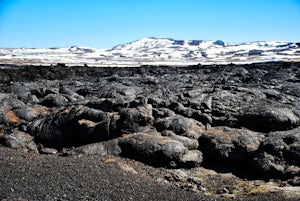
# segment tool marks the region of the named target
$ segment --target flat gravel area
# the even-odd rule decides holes
[[[171,185],[161,184],[145,172],[155,170],[150,167],[144,167],[139,170],[135,169],[128,165],[125,160],[118,158],[109,158],[105,159],[94,156],[81,156],[83,157],[74,156],[64,157],[41,155],[20,154],[2,147],[0,153],[0,198],[3,200],[81,200],[202,200],[207,199],[203,195],[183,190]]]
[[[200,192],[195,192],[182,189],[174,184],[167,182],[164,178],[168,170],[161,168],[154,168],[132,160],[115,157],[84,156],[69,156],[65,157],[54,155],[42,155],[26,153],[9,149],[0,146],[0,201],[13,200],[111,200],[201,200],[203,201],[210,200],[286,200],[277,194],[267,193],[267,194],[244,196],[231,198],[207,196]]]

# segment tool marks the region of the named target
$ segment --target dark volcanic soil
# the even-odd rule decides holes
[[[278,62],[246,65],[191,66],[187,67],[145,66],[137,68],[114,68],[68,67],[61,64],[54,66],[24,66],[4,65],[0,67],[0,199],[59,200],[224,200],[230,199],[245,200],[296,200],[300,198],[300,64]]]
[[[21,199],[19,198],[34,200],[182,200],[195,200],[202,199],[204,196],[200,194],[191,193],[174,186],[158,183],[155,179],[155,173],[161,173],[162,171],[147,167],[140,164],[138,170],[134,166],[130,165],[130,161],[123,160],[119,158],[100,158],[96,156],[72,157],[61,158],[56,156],[39,156],[27,154],[17,154],[1,148],[0,159],[0,166],[1,174],[0,178],[1,194],[2,199]],[[149,176],[154,174],[154,179]]]
[[[196,200],[204,201],[209,200],[270,200],[274,201],[291,200],[295,200],[296,198],[288,198],[279,193],[261,192],[255,192],[248,194],[235,197],[217,197],[217,195],[212,195],[206,196],[204,192],[194,191],[188,186],[179,185],[175,182],[167,182],[165,177],[170,174],[167,170],[154,168],[137,162],[119,158],[92,156],[82,156],[62,157],[43,155],[38,155],[19,152],[0,147],[0,197],[1,201],[12,200],[97,200]],[[222,178],[219,181],[222,186]],[[293,194],[293,192],[288,193]]]

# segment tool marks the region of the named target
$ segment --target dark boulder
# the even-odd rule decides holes
[[[15,109],[14,108],[14,113],[21,119],[25,120],[28,122],[35,120],[33,119],[41,118],[50,114],[50,113],[49,109],[43,106],[36,105],[28,106],[30,105],[26,105],[19,107]]]
[[[238,163],[242,161],[250,161],[251,157],[252,159],[259,148],[264,136],[254,132],[249,131],[242,129],[236,129],[225,127],[215,127],[207,130],[207,132],[202,135],[199,139],[199,149],[201,150],[208,161],[221,161],[234,164]]]
[[[0,109],[0,124],[12,126],[17,126],[21,124],[21,122],[20,118],[16,115],[14,111],[7,109]]]
[[[139,133],[134,135],[129,135],[123,138],[119,138],[119,145],[121,149],[121,156],[131,158],[156,166],[176,167],[181,166],[199,166],[202,161],[202,155],[199,151],[195,150],[189,152],[187,148],[181,143],[168,137]]]
[[[40,102],[40,104],[48,107],[58,107],[66,105],[68,103],[68,99],[64,96],[59,94],[49,94],[45,96]]]
[[[61,87],[59,93],[60,91],[60,94],[66,98],[69,102],[73,102],[84,99],[84,97],[78,94],[67,87]]]
[[[256,171],[261,175],[267,177],[284,178],[284,179],[288,178],[292,178],[300,175],[300,135],[299,128],[291,130],[282,132],[275,132],[268,134],[260,147],[258,155],[253,160],[253,166]]]
[[[46,87],[48,86],[44,86],[48,84],[46,82],[45,84],[41,86],[43,87],[36,87],[30,90],[31,95],[34,95],[38,97],[39,98],[43,98],[48,95],[51,94],[58,94],[60,89],[56,88],[56,84],[54,84],[54,87],[51,83],[52,86]]]
[[[85,145],[77,147],[74,150],[75,153],[80,154],[91,155],[110,156],[119,156],[121,152],[121,150],[118,144],[118,139],[109,140],[109,141],[94,143]]]
[[[154,119],[152,112],[152,105],[148,104],[145,105],[136,107],[137,108],[126,108],[122,109],[119,111],[120,115],[120,117],[117,123],[117,127],[118,127],[120,133],[127,134],[139,132],[151,127],[153,125]]]
[[[14,108],[24,106],[25,104],[24,102],[20,100],[14,95],[9,94],[5,93],[0,93],[0,109],[4,109],[8,110]]]
[[[193,139],[183,136],[176,135],[174,132],[167,130],[166,130],[162,132],[162,135],[165,136],[169,137],[175,140],[180,142],[186,147],[190,150],[197,150],[199,145],[198,140]]]
[[[300,97],[300,83],[289,83],[285,85],[282,88],[282,92],[286,94],[292,95],[298,97]]]
[[[15,130],[13,133],[4,135],[0,135],[0,143],[3,144],[3,145],[13,149],[20,149],[24,151],[29,151],[38,153],[38,149],[36,144],[34,141],[34,137],[26,133],[19,131]]]
[[[153,115],[155,119],[168,117],[172,117],[175,116],[175,112],[167,108],[153,108]]]
[[[242,111],[240,116],[238,117],[240,121],[241,126],[243,126],[255,131],[267,132],[271,131],[284,130],[288,130],[296,127],[300,125],[300,121],[299,117],[294,114],[290,109],[283,107],[261,106],[258,107],[253,107],[245,109]]]
[[[35,140],[43,144],[48,147],[58,148],[76,146],[110,139],[113,136],[110,136],[110,120],[111,116],[104,112],[86,107],[82,106],[74,106],[67,108],[63,109],[49,116],[35,121],[30,125],[30,129],[31,133],[35,136]]]
[[[286,179],[295,177],[300,175],[300,167],[298,166],[288,166],[283,159],[277,156],[272,155],[265,152],[261,152],[258,156],[253,159],[253,165],[254,169],[261,177],[266,178],[273,178]]]
[[[176,116],[158,119],[156,120],[155,125],[158,131],[162,131],[167,130],[173,131],[176,134],[181,136],[185,136],[194,139],[198,139],[205,131],[205,126],[201,123],[192,119],[184,117],[180,115],[176,115]]]

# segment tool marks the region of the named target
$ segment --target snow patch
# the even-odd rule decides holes
[[[198,40],[177,40],[166,38],[145,38],[129,43],[116,46],[111,49],[102,49],[80,46],[76,46],[61,48],[0,48],[0,63],[7,63],[34,64],[49,64],[64,63],[72,65],[83,65],[85,64],[99,66],[124,66],[155,65],[190,65],[199,63],[204,64],[246,63],[260,62],[278,60],[287,60],[300,59],[300,47],[299,43],[267,41],[244,43],[232,45],[221,40],[210,41]]]

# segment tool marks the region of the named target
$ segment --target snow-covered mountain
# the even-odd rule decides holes
[[[192,64],[235,63],[245,63],[287,60],[300,61],[300,43],[264,41],[238,44],[232,45],[220,40],[213,41],[193,40],[177,40],[165,38],[145,38],[140,40],[116,46],[111,49],[99,49],[87,47],[74,46],[69,48],[54,48],[44,49],[22,48],[0,48],[0,63],[29,64],[48,64],[65,63],[69,65],[81,65],[85,64],[99,66],[133,66],[150,64],[155,65],[188,65]]]

